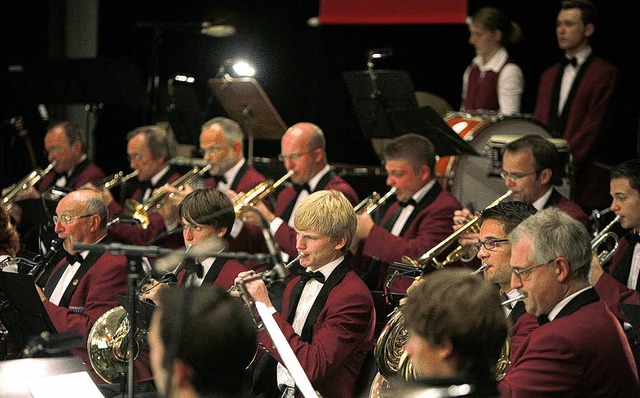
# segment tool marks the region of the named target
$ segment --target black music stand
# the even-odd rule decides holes
[[[374,70],[364,71],[349,71],[341,73],[349,90],[362,132],[367,139],[382,138],[393,138],[401,134],[393,130],[387,112],[414,109],[418,107],[411,78],[406,71],[398,70]]]
[[[0,309],[0,319],[7,329],[12,341],[16,346],[21,348],[25,346],[31,337],[38,335],[43,332],[57,333],[55,328],[36,290],[34,281],[32,276],[22,274],[6,272],[0,272],[0,297],[2,297],[2,301]]]
[[[269,99],[257,81],[252,78],[234,78],[226,77],[208,79],[212,91],[222,106],[231,118],[241,124],[247,134],[248,142],[248,162],[251,166],[253,162],[253,146],[254,138],[274,140],[279,140],[288,128]]]

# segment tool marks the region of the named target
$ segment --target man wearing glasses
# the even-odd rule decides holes
[[[277,198],[275,208],[273,212],[263,203],[258,203],[255,207],[262,215],[269,224],[272,233],[283,252],[292,257],[296,257],[298,253],[296,247],[296,233],[293,227],[293,215],[299,204],[312,193],[321,190],[336,190],[342,192],[350,203],[355,206],[359,201],[357,193],[347,182],[332,171],[327,161],[325,136],[320,127],[308,122],[301,122],[292,126],[286,131],[281,140],[281,153],[278,158],[283,161],[286,169],[295,173],[289,178],[293,185],[285,188],[280,192]],[[248,212],[242,216],[257,224],[262,225],[255,215]]]
[[[70,193],[60,200],[56,209],[56,215],[52,217],[55,224],[55,231],[63,242],[63,246],[69,255],[54,267],[43,289],[36,287],[45,308],[58,333],[77,332],[85,339],[85,343],[80,347],[71,350],[72,354],[81,358],[86,365],[90,364],[86,348],[86,338],[96,320],[107,311],[119,305],[115,294],[125,295],[127,291],[127,280],[128,270],[126,256],[87,250],[79,251],[73,247],[78,243],[90,244],[99,243],[109,243],[107,236],[107,209],[99,194],[91,190],[81,189]],[[152,376],[148,367],[137,361],[135,372],[138,380],[148,379]],[[95,382],[105,383],[93,372]]]
[[[564,212],[556,208],[542,209],[518,225],[508,236],[512,245],[511,260],[511,286],[524,296],[525,310],[538,318],[540,326],[532,331],[520,349],[514,353],[511,367],[499,385],[502,397],[514,396],[521,397],[558,396],[572,397],[597,396],[620,397],[640,396],[640,385],[631,349],[620,323],[611,312],[590,283],[592,253],[589,234],[584,226]]]

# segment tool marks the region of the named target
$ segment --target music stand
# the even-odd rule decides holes
[[[279,140],[288,128],[259,84],[254,78],[236,78],[227,77],[208,79],[212,91],[229,116],[234,120],[240,123],[247,134],[248,142],[248,164],[253,165],[253,156],[254,138],[273,140]]]
[[[36,290],[34,281],[32,276],[23,274],[4,272],[0,272],[0,296],[4,296],[2,307],[0,310],[0,318],[7,329],[13,341],[20,349],[26,345],[30,338],[43,332],[57,333],[57,332]]]

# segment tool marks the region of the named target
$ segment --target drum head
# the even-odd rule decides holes
[[[480,211],[507,191],[504,180],[493,172],[492,151],[488,144],[489,139],[495,134],[523,136],[533,134],[549,138],[550,134],[541,124],[530,118],[524,117],[484,116],[473,116],[462,113],[451,113],[444,117],[448,124],[480,154],[480,156],[465,155],[440,158],[436,166],[436,174],[441,173],[439,177],[444,186],[466,207],[474,211]]]

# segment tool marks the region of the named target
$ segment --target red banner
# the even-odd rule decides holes
[[[319,20],[320,24],[453,24],[464,23],[467,16],[467,0],[321,0]]]

